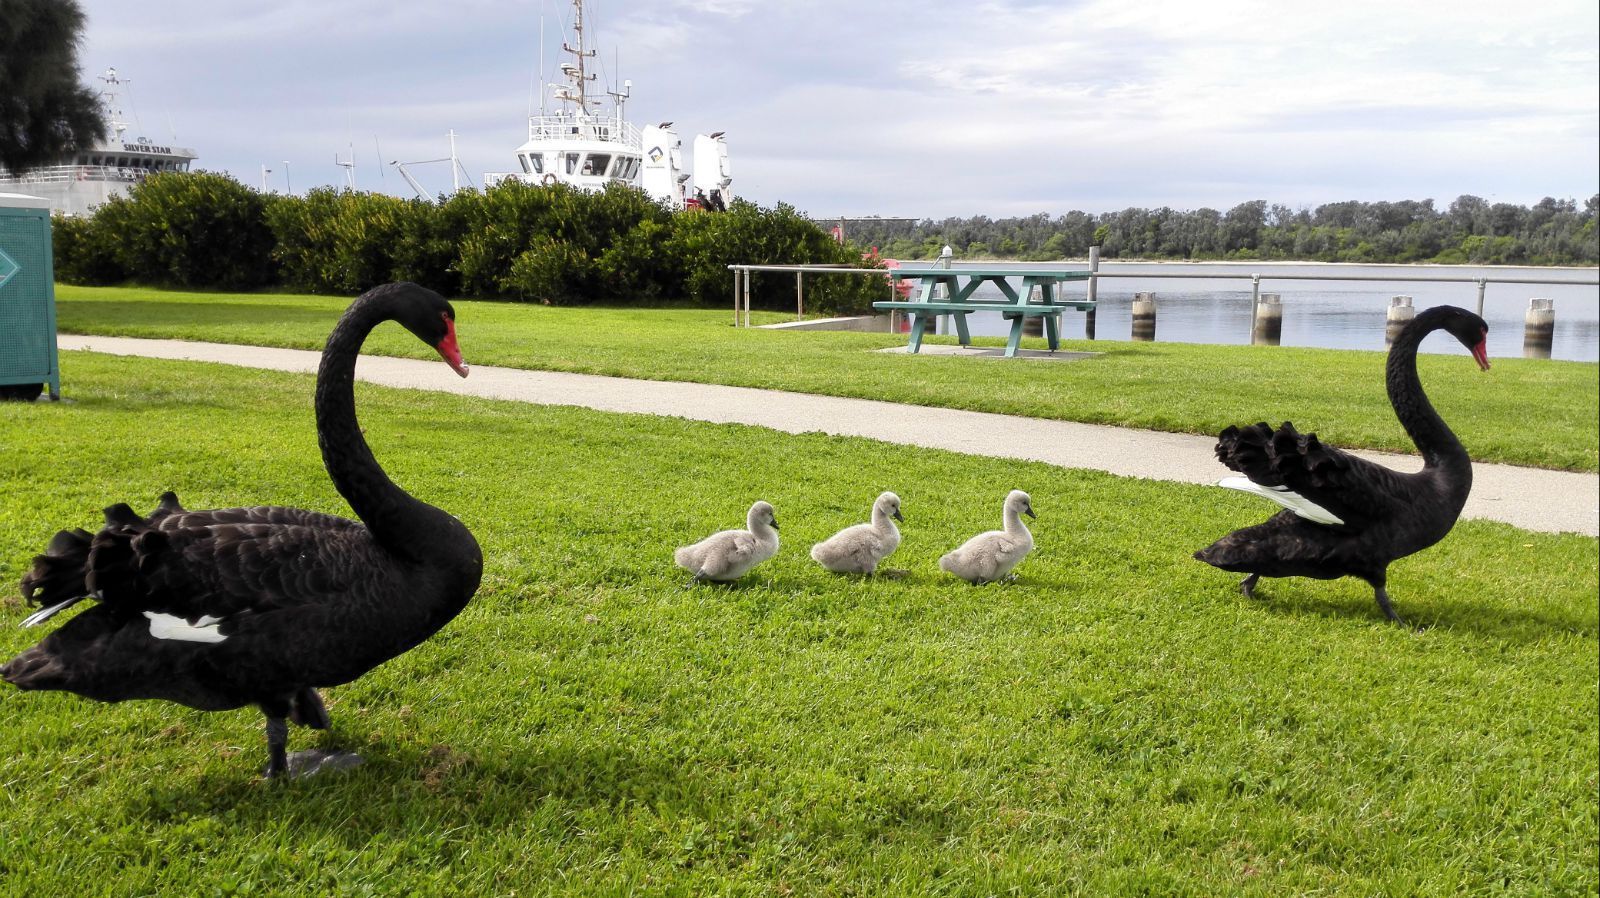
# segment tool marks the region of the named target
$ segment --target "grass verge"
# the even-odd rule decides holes
[[[351,773],[276,787],[255,778],[266,752],[258,713],[203,714],[160,703],[95,704],[74,697],[0,690],[1,892],[12,894],[482,894],[973,895],[1592,894],[1597,886],[1597,541],[1465,521],[1441,544],[1392,567],[1390,587],[1400,611],[1430,627],[1421,633],[1387,625],[1361,583],[1272,580],[1247,602],[1231,577],[1188,558],[1192,550],[1271,511],[1231,492],[822,436],[357,386],[362,422],[378,458],[404,488],[459,515],[485,546],[486,578],[477,599],[433,640],[329,696],[334,730],[290,739],[357,749],[369,762]],[[73,404],[0,405],[0,582],[10,584],[59,526],[95,526],[100,506],[127,499],[143,510],[170,487],[192,508],[270,502],[348,513],[319,465],[306,376],[67,353]],[[671,547],[737,522],[755,497],[776,504],[785,544],[778,556],[736,587],[683,588]],[[1033,493],[1039,546],[1014,583],[974,589],[938,574],[936,557],[970,533],[997,525],[1001,497],[1014,486]],[[810,543],[860,519],[883,487],[905,499],[905,543],[892,560],[908,577],[866,581],[828,576],[805,557]],[[0,654],[10,657],[40,634],[0,628]]]
[[[1414,452],[1384,393],[1382,353],[1281,347],[1068,341],[1065,348],[1102,353],[1094,359],[1068,363],[898,355],[873,350],[904,345],[904,338],[886,334],[764,331],[729,327],[730,313],[696,310],[570,308],[464,301],[457,303],[463,347],[474,364],[757,387],[1189,433],[1213,434],[1230,424],[1290,420],[1334,445]],[[1422,355],[1419,367],[1429,395],[1476,459],[1579,471],[1600,471],[1600,378],[1596,364],[1503,358],[1485,375],[1463,355]],[[214,341],[318,349],[349,299],[272,294],[235,295],[60,286],[58,292],[60,326],[65,332]],[[368,344],[377,353],[424,357],[428,350],[396,327]]]

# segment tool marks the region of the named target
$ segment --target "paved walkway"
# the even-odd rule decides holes
[[[759,389],[476,366],[468,379],[457,378],[441,362],[362,356],[357,367],[357,378],[382,385],[545,404],[580,406],[604,411],[666,415],[705,421],[756,425],[791,433],[817,431],[987,456],[1040,461],[1064,467],[1093,469],[1124,476],[1192,483],[1213,483],[1228,472],[1213,457],[1214,438]],[[1600,535],[1600,476],[1479,462],[1464,516],[1506,522],[1531,530]],[[179,341],[60,335],[59,348],[158,358],[192,360],[296,372],[315,372],[320,358],[319,352]],[[1421,458],[1363,451],[1360,455],[1401,470],[1419,470]]]

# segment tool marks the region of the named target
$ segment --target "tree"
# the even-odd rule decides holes
[[[0,166],[16,174],[52,162],[79,146],[92,143],[104,133],[105,125],[96,95],[80,83],[76,50],[85,19],[77,0],[0,0]]]

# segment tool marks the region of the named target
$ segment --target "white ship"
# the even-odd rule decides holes
[[[609,103],[590,90],[597,76],[589,72],[589,62],[597,54],[587,46],[584,28],[584,3],[574,0],[574,46],[563,41],[562,51],[572,57],[559,66],[566,82],[553,85],[552,97],[562,105],[558,112],[529,115],[527,141],[515,150],[520,171],[484,174],[486,187],[509,179],[534,184],[562,183],[586,190],[599,190],[613,182],[635,187],[676,209],[697,206],[723,210],[733,198],[727,145],[722,132],[695,136],[692,195],[689,191],[690,174],[684,171],[682,145],[670,121],[638,128],[625,119],[624,106],[631,93],[632,81],[624,81],[621,91],[605,90]]]
[[[128,126],[122,119],[119,92],[125,81],[119,79],[113,67],[98,77],[106,86],[101,92],[101,100],[112,133],[88,147],[80,148],[73,156],[16,176],[0,166],[0,191],[33,195],[48,200],[51,210],[75,216],[86,215],[113,196],[126,196],[133,184],[156,172],[187,171],[198,155],[190,148],[156,143],[142,136],[130,141],[123,137]]]

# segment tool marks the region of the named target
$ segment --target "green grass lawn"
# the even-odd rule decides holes
[[[1231,528],[1262,520],[1273,509],[1231,492],[830,437],[358,386],[358,404],[373,451],[400,485],[461,517],[484,545],[487,572],[477,599],[434,639],[328,696],[334,730],[291,733],[291,749],[320,743],[359,750],[368,763],[352,772],[282,785],[258,780],[266,749],[257,712],[205,714],[152,702],[115,705],[0,687],[1,895],[992,895],[1593,895],[1598,885],[1597,541],[1474,521],[1391,569],[1391,594],[1422,632],[1388,625],[1359,581],[1267,580],[1255,602],[1189,554]],[[9,657],[42,635],[17,629],[16,578],[58,527],[96,526],[101,506],[126,499],[145,511],[170,487],[192,508],[276,502],[347,514],[317,457],[308,376],[67,352],[62,365],[73,403],[0,404],[1,655]],[[739,586],[686,588],[671,548],[738,521],[757,497],[776,505],[785,546]],[[994,527],[1009,488],[1033,494],[1038,547],[1014,583],[972,588],[939,574],[936,557],[971,533]],[[826,574],[805,556],[809,544],[864,518],[874,495],[890,487],[904,498],[903,579],[851,580]],[[498,346],[490,305],[464,312],[463,341]]]
[[[461,300],[457,304],[462,344],[470,363],[769,388],[1211,435],[1229,424],[1290,421],[1338,446],[1414,451],[1385,397],[1382,353],[1280,347],[1206,346],[1196,344],[1067,341],[1064,348],[1101,352],[1095,359],[1069,363],[895,355],[872,350],[904,345],[904,337],[885,334],[765,331],[730,327],[731,311],[551,307]],[[1498,359],[1485,375],[1467,357],[1424,354],[1420,361],[1421,376],[1437,406],[1476,459],[1582,471],[1600,471],[1600,365],[1546,360]],[[205,340],[319,349],[348,298],[264,294],[236,295],[59,286],[59,322],[63,332]],[[371,352],[426,357],[429,351],[396,327],[368,344]],[[1434,335],[1440,346],[1452,343],[1447,335]]]

